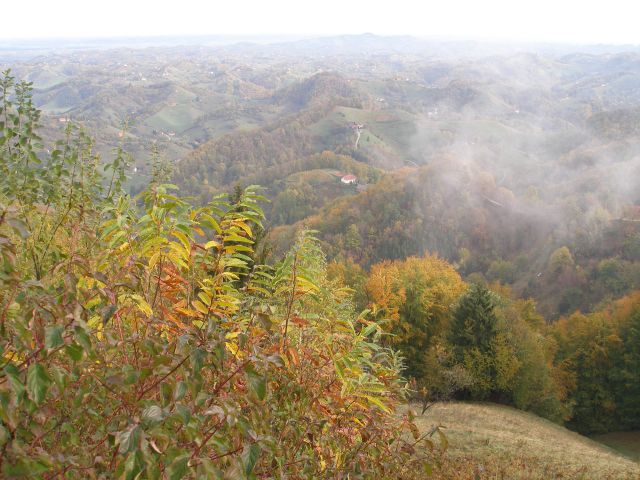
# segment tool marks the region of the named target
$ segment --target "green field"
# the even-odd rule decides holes
[[[294,173],[290,175],[286,178],[287,183],[292,184],[306,184],[310,185],[333,184],[340,185],[339,178],[336,174],[337,170],[325,169],[312,169]]]
[[[51,88],[55,86],[63,83],[68,80],[68,76],[56,71],[56,69],[48,68],[43,68],[41,71],[33,72],[27,76],[27,80],[33,82],[37,85],[37,88],[45,90]]]
[[[366,125],[361,132],[359,148],[376,150],[404,157],[409,155],[407,148],[411,146],[413,137],[416,132],[415,119],[405,112],[389,110],[368,110],[346,107],[338,107],[324,118],[310,127],[311,133],[316,137],[319,149],[332,148],[332,137],[336,132],[340,132],[342,142],[350,146],[354,144],[356,139],[356,134],[347,130],[352,122]]]
[[[177,133],[181,133],[195,125],[197,120],[202,113],[200,111],[189,104],[182,104],[171,107],[171,106],[165,107],[155,114],[147,119],[146,123],[157,129],[173,131]]]

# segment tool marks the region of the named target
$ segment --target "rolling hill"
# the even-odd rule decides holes
[[[640,234],[635,216],[627,216],[640,205],[640,131],[637,127],[640,105],[640,54],[632,49],[621,54],[620,49],[527,47],[527,51],[505,50],[494,45],[436,44],[406,37],[390,38],[365,35],[303,40],[289,43],[105,49],[100,51],[74,50],[10,63],[16,77],[33,81],[35,104],[43,109],[44,141],[59,137],[68,120],[79,121],[95,139],[95,149],[106,158],[121,142],[136,160],[131,185],[134,194],[148,178],[147,162],[153,148],[175,168],[174,182],[187,194],[206,204],[211,195],[232,190],[236,184],[262,184],[271,203],[265,209],[278,238],[290,238],[289,224],[310,225],[318,229],[332,258],[352,256],[365,267],[378,260],[434,251],[458,265],[464,275],[510,284],[518,294],[535,297],[549,318],[577,309],[590,310],[606,297],[620,295],[640,284]],[[562,246],[569,247],[577,268],[553,279],[545,275],[551,253]],[[338,173],[361,176],[359,189],[344,189],[336,180]],[[344,249],[348,229],[359,235],[361,248]],[[389,175],[381,186],[376,181]],[[423,175],[426,168],[436,175]]]

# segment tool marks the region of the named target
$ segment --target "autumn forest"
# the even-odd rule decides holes
[[[437,42],[369,34],[268,44],[234,43],[217,46],[67,48],[61,51],[0,48],[0,314],[0,478],[267,479],[637,478],[640,473],[640,144],[640,50],[540,46],[528,51]],[[499,418],[501,423],[473,444],[477,432]],[[561,443],[568,453],[564,461],[549,453]]]

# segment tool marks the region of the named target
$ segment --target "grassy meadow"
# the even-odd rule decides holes
[[[553,479],[640,479],[640,464],[603,444],[529,413],[501,405],[452,402],[435,404],[418,418],[417,424],[424,432],[437,425],[443,426],[449,444],[440,464],[436,466],[434,479],[512,479],[516,480]],[[414,405],[414,410],[420,414],[421,406]],[[615,441],[611,440],[608,445],[614,446]]]

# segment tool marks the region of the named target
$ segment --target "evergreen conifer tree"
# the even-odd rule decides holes
[[[489,353],[492,348],[492,343],[497,333],[497,317],[494,311],[497,305],[496,296],[483,285],[473,284],[466,294],[462,296],[457,307],[454,312],[450,333],[450,342],[454,348],[457,357],[462,357],[465,350],[476,347],[483,354]]]

